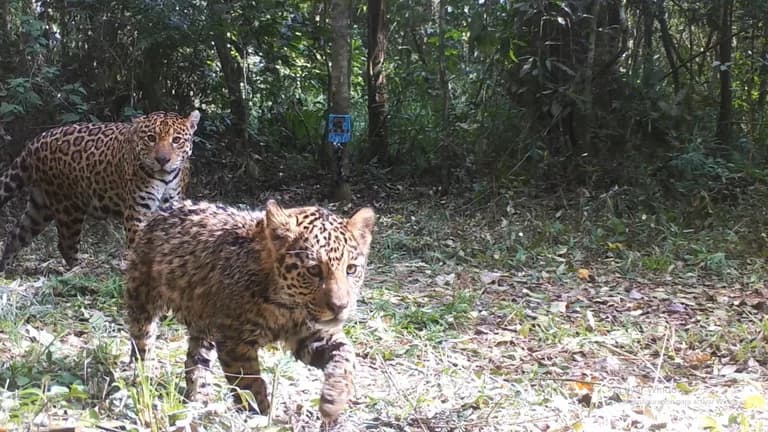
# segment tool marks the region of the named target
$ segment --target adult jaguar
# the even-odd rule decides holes
[[[133,240],[137,225],[145,213],[156,209],[161,203],[182,198],[189,179],[188,159],[192,150],[192,138],[200,117],[199,111],[194,111],[186,117],[167,112],[155,112],[135,119],[129,123],[83,123],[64,126],[46,131],[32,140],[0,179],[0,208],[24,188],[30,191],[25,211],[7,237],[0,262],[0,271],[5,270],[20,249],[29,244],[50,222],[55,221],[58,233],[58,248],[69,268],[78,264],[77,254],[83,222],[87,215],[98,219],[122,218],[129,245]]]

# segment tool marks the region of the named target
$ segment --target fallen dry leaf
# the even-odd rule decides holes
[[[740,369],[739,365],[729,364],[730,365],[725,365],[718,370],[716,371],[717,375],[725,376],[727,375],[731,375],[735,373]]]
[[[565,313],[567,308],[567,303],[565,302],[558,301],[556,302],[552,302],[550,305],[550,312],[555,313]]]
[[[695,352],[688,353],[685,357],[686,362],[688,366],[693,367],[699,367],[704,364],[711,360],[711,355],[707,353],[699,351],[693,351]]]
[[[760,394],[754,394],[745,398],[743,405],[745,409],[750,410],[765,410],[767,404],[764,396]]]
[[[593,275],[591,274],[590,270],[583,268],[581,268],[577,270],[577,277],[582,280],[585,281],[593,282],[595,279]]]
[[[569,381],[567,387],[568,391],[575,394],[592,393],[594,386],[591,382],[577,381]]]
[[[747,295],[742,299],[736,302],[737,306],[745,305],[764,313],[768,312],[768,299],[767,299],[761,295]]]
[[[590,331],[594,331],[596,329],[596,325],[594,316],[592,312],[588,310],[587,310],[585,314],[587,327]]]
[[[596,365],[600,367],[603,370],[620,370],[622,363],[615,357],[611,356],[607,356],[596,361]]]
[[[702,429],[711,430],[719,430],[719,428],[718,423],[716,419],[710,416],[704,416],[700,421],[701,427]]]
[[[438,285],[442,287],[443,286],[449,285],[453,283],[456,277],[456,273],[452,273],[448,274],[445,274],[439,275],[435,277],[435,281]]]
[[[480,279],[483,284],[488,285],[492,284],[498,281],[502,274],[497,272],[482,272],[480,275]]]
[[[686,310],[687,310],[685,306],[677,302],[673,302],[669,304],[667,308],[669,312],[680,313],[686,312]]]

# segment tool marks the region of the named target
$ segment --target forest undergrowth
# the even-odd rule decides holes
[[[768,312],[765,257],[768,252],[764,217],[768,196],[760,185],[750,188],[741,199],[707,206],[695,215],[671,204],[656,203],[652,213],[637,202],[637,192],[630,189],[536,192],[531,188],[476,188],[443,196],[430,186],[392,181],[372,173],[356,185],[354,206],[375,205],[379,214],[366,286],[356,318],[347,327],[359,357],[355,396],[337,430],[427,431],[525,431],[666,430],[759,431],[768,429],[768,370]],[[88,225],[82,247],[83,265],[65,272],[50,228],[20,256],[12,273],[0,280],[0,430],[223,431],[257,428],[275,431],[318,430],[317,402],[322,374],[298,363],[277,347],[265,353],[263,363],[275,407],[268,417],[235,413],[226,400],[228,390],[218,368],[208,388],[208,403],[184,405],[180,393],[186,344],[184,330],[170,318],[163,324],[154,359],[137,369],[128,364],[129,344],[121,310],[120,231],[115,224],[101,222]],[[254,206],[271,197],[286,205],[322,203],[322,182],[306,178],[301,182],[272,173],[269,185],[215,177],[196,180],[192,196]],[[21,209],[14,202],[0,212],[3,226],[11,222]],[[353,208],[335,209],[348,215]]]

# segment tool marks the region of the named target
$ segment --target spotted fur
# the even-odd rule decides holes
[[[215,351],[230,384],[253,394],[258,410],[266,414],[270,406],[265,382],[260,376],[258,349],[270,343],[281,342],[302,362],[324,370],[325,379],[320,400],[320,411],[325,421],[334,421],[345,407],[353,389],[354,349],[341,328],[353,311],[363,283],[375,216],[370,208],[361,209],[348,220],[320,207],[283,209],[273,201],[268,202],[265,211],[244,211],[208,203],[194,204],[186,201],[170,209],[162,209],[148,218],[127,256],[125,299],[128,325],[133,344],[133,357],[144,358],[156,336],[158,317],[172,309],[177,320],[187,326],[189,336],[186,366],[186,398],[195,399],[200,377],[210,366]],[[236,392],[237,406],[247,406],[245,400]]]
[[[97,219],[122,218],[129,245],[133,240],[135,229],[144,213],[155,210],[160,203],[181,199],[189,179],[189,158],[192,148],[192,138],[200,116],[197,110],[185,118],[174,113],[156,112],[136,119],[130,123],[84,123],[65,126],[46,131],[32,140],[0,179],[0,208],[23,189],[30,189],[26,210],[6,239],[0,265],[0,272],[12,261],[18,251],[30,243],[50,222],[55,221],[58,232],[58,247],[68,266],[77,265],[77,252],[83,223],[86,215]]]

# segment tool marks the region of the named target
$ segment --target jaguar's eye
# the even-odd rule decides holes
[[[181,143],[182,141],[181,137],[177,136],[174,136],[172,139],[172,143],[175,145],[177,145]]]
[[[154,134],[148,134],[147,136],[146,134],[146,139],[151,143],[155,143],[157,138],[156,137]]]
[[[314,277],[318,277],[322,276],[322,269],[320,265],[316,264],[311,266],[307,267],[307,273],[312,276]]]
[[[358,266],[354,264],[350,264],[346,266],[346,271],[348,275],[351,275],[357,272]]]

